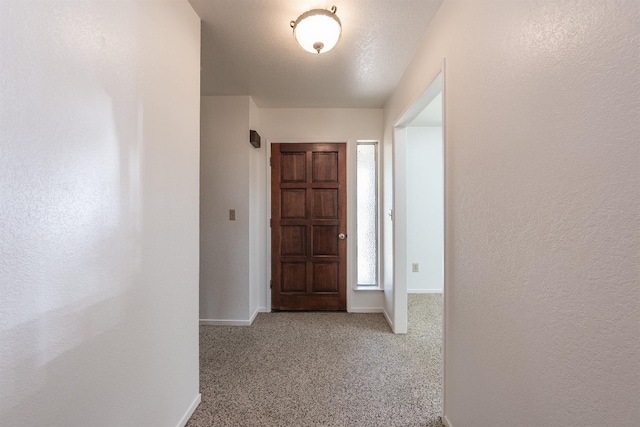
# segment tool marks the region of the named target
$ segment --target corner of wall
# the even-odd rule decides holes
[[[193,401],[180,420],[177,425],[177,427],[182,427],[186,426],[187,423],[201,402],[201,393],[198,393],[195,397]]]
[[[393,332],[395,333],[394,324],[386,309],[384,308],[383,307],[382,312],[388,324]]]

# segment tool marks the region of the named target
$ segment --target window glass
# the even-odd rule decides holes
[[[357,144],[357,282],[358,286],[377,286],[378,256],[377,221],[377,143],[361,143]]]

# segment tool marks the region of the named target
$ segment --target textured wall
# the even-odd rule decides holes
[[[250,106],[251,99],[247,96],[202,97],[201,183],[200,298],[200,319],[247,322],[250,318],[250,282],[251,278],[250,259],[250,234],[251,228],[250,193],[250,165],[254,148],[249,144]],[[229,220],[229,209],[236,209],[236,221]]]
[[[385,135],[389,140],[393,121],[424,90],[446,56],[447,217],[447,249],[445,414],[453,426],[607,425],[632,426],[640,419],[639,219],[640,57],[640,1],[451,1],[445,0],[415,57],[385,109]]]
[[[267,293],[269,289],[268,285],[266,252],[267,248],[266,237],[267,230],[266,213],[267,182],[265,178],[267,166],[267,144],[263,137],[260,148],[251,147],[249,168],[250,176],[250,255],[250,312],[252,316],[257,310],[265,311],[267,306]],[[249,120],[250,129],[255,130],[261,135],[259,124],[259,111],[254,101],[250,97]]]
[[[0,425],[120,426],[129,425],[176,426],[198,396],[198,329],[197,324],[198,240],[199,72],[200,25],[197,17],[186,1],[1,1],[0,6],[0,251]]]

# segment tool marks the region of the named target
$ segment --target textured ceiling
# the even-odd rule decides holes
[[[414,53],[430,22],[443,0],[345,0],[341,1],[285,0],[189,0],[202,20],[202,95],[251,95],[259,107],[315,107],[380,108],[392,92]],[[332,51],[319,55],[310,54],[299,47],[293,37],[289,22],[307,10],[317,8],[329,8],[335,4],[343,27],[342,38]]]

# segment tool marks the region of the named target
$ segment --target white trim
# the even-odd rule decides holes
[[[448,301],[450,297],[449,286],[450,276],[450,264],[448,254],[448,235],[449,223],[447,219],[448,212],[451,212],[450,203],[448,199],[451,193],[448,188],[448,184],[447,173],[448,169],[447,164],[448,160],[447,151],[447,85],[446,58],[443,58],[441,70],[442,80],[441,84],[442,96],[442,147],[443,169],[443,226],[444,230],[443,237],[443,288],[442,311],[442,386],[441,390],[442,410],[443,416],[446,412],[446,403],[445,389],[446,385],[447,323],[447,308],[449,305]],[[452,427],[446,416],[442,418],[448,423],[448,427]]]
[[[453,427],[452,423],[450,421],[446,415],[442,418],[443,424],[447,427]]]
[[[383,214],[382,192],[383,184],[382,178],[383,170],[383,166],[382,155],[383,149],[381,140],[356,140],[353,157],[354,157],[352,170],[347,171],[354,176],[353,202],[356,220],[354,226],[355,242],[353,248],[355,265],[353,275],[354,290],[372,290],[363,285],[364,289],[360,289],[357,278],[358,257],[357,254],[357,217],[358,213],[357,198],[357,181],[358,177],[357,162],[357,149],[358,145],[373,145],[375,148],[375,168],[376,174],[375,178],[376,220],[376,225],[375,236],[377,248],[376,249],[376,285],[374,289],[384,291],[382,284],[383,279],[382,260],[382,254]]]
[[[252,320],[243,320],[221,319],[200,319],[199,323],[202,326],[251,326]]]
[[[265,213],[266,235],[265,239],[266,247],[265,255],[266,269],[265,287],[266,297],[266,311],[271,313],[272,303],[271,299],[272,297],[271,286],[272,270],[271,241],[271,177],[271,142],[269,139],[265,139],[265,145],[266,153],[265,157],[266,165],[265,169],[266,173],[265,179],[266,185],[266,204]]]
[[[408,288],[407,293],[412,294],[442,294],[444,290],[440,289],[409,289]]]
[[[350,289],[357,286],[357,249],[356,245],[357,237],[357,184],[356,180],[357,166],[357,140],[346,138],[346,188],[346,199],[347,207],[346,220],[347,236],[353,236],[347,241],[346,266],[346,291],[346,309],[348,312],[352,311],[353,295],[356,295]]]
[[[256,317],[258,313],[263,312],[269,312],[266,308],[262,307],[258,307],[254,312],[251,317],[247,320],[221,319],[200,319],[200,325],[207,326],[251,326]]]
[[[411,102],[405,108],[394,122],[392,132],[393,172],[393,206],[394,212],[393,223],[394,285],[393,289],[394,319],[396,326],[395,333],[408,333],[407,272],[405,266],[408,265],[407,254],[408,227],[407,222],[407,174],[406,170],[407,156],[407,126],[443,89],[444,66],[441,65],[430,80],[425,89]],[[444,132],[443,132],[442,142],[444,148]],[[443,147],[443,168],[444,170],[444,149]],[[443,109],[443,126],[445,112]]]
[[[437,95],[441,91],[436,89],[439,83],[440,88],[442,88],[444,84],[444,59],[443,64],[432,77],[423,91],[416,96],[399,115],[394,123],[393,127],[405,128]],[[444,124],[444,109],[443,111],[443,126]]]
[[[394,326],[393,322],[386,311],[386,310],[383,309],[382,312],[392,331],[395,333]]]
[[[383,308],[379,307],[352,307],[349,312],[352,313],[382,313],[384,312]]]
[[[250,319],[250,325],[254,322],[256,317],[257,317],[258,313],[263,312],[267,312],[266,309],[267,308],[259,307],[254,311]]]
[[[193,414],[200,403],[201,401],[201,395],[202,394],[198,393],[189,407],[183,416],[180,420],[177,425],[177,427],[184,427],[187,423]]]
[[[357,287],[353,288],[353,291],[358,292],[384,292],[384,289],[380,287],[366,287],[362,286],[364,287]]]
[[[406,183],[407,179],[406,166],[407,154],[406,150],[407,132],[406,127],[394,126],[393,131],[393,210],[393,254],[394,258],[393,298],[394,333],[403,334],[408,332],[407,273],[405,266],[407,261],[407,214]]]

